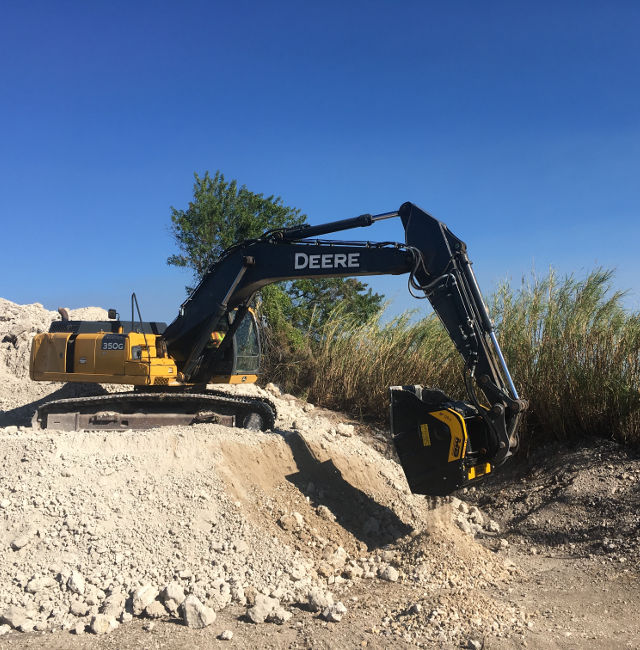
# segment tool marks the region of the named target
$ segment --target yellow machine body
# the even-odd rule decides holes
[[[180,380],[175,362],[162,351],[162,346],[158,344],[160,335],[132,332],[124,334],[106,332],[73,334],[69,332],[50,332],[36,335],[33,339],[30,362],[30,378],[37,381],[78,382],[127,384],[141,386],[174,386],[185,385]],[[255,383],[258,375],[238,374],[212,377],[209,383]]]

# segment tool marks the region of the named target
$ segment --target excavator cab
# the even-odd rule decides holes
[[[211,376],[206,379],[207,383],[255,383],[260,370],[261,349],[259,333],[255,312],[250,309],[243,314],[238,315],[238,311],[232,311],[221,317],[215,329],[210,335],[210,341],[207,345],[205,352],[205,359],[209,357],[208,372]],[[239,323],[235,323],[236,318],[240,318]],[[230,332],[231,339],[227,338]]]

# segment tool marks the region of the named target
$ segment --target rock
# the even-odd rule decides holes
[[[322,591],[317,588],[312,588],[307,594],[307,605],[310,611],[315,612],[319,612],[331,607],[334,603],[333,597],[331,593]]]
[[[498,533],[500,532],[500,528],[499,524],[495,521],[494,520],[491,520],[487,523],[486,528],[487,532]]]
[[[7,624],[4,624],[0,625],[0,636],[2,636],[7,633],[11,630],[11,627]]]
[[[265,386],[265,390],[276,396],[280,396],[282,393],[281,389],[276,385],[275,384],[270,382]]]
[[[217,578],[211,582],[207,591],[210,606],[216,611],[220,611],[226,607],[231,601],[231,589],[229,584],[222,578]]]
[[[299,527],[296,520],[293,516],[289,514],[285,514],[278,519],[278,523],[283,530],[290,531],[294,530]]]
[[[409,614],[417,614],[421,613],[422,609],[422,605],[419,603],[414,603],[408,610]]]
[[[11,628],[16,629],[28,619],[26,610],[16,606],[11,606],[0,615],[0,624],[8,624]]]
[[[294,519],[298,527],[300,527],[304,526],[304,518],[299,512],[293,511],[292,516]]]
[[[186,597],[184,591],[182,587],[179,583],[175,582],[170,582],[161,593],[161,600],[165,603],[170,600],[175,602],[179,606],[182,604]]]
[[[158,591],[152,584],[147,584],[135,590],[132,595],[132,604],[133,614],[137,616],[141,614],[145,609],[149,605],[155,600],[158,595]]]
[[[85,593],[86,585],[84,577],[80,573],[73,570],[67,581],[67,587],[70,591],[79,595],[83,595]]]
[[[323,555],[323,559],[331,565],[335,569],[341,569],[345,564],[348,558],[348,556],[346,552],[342,546],[338,546],[333,552],[327,552]]]
[[[322,618],[330,622],[340,622],[343,616],[347,611],[347,609],[342,602],[339,602],[334,605],[325,609],[322,614]]]
[[[462,531],[468,535],[473,536],[474,532],[471,526],[465,517],[460,514],[456,517],[455,522]]]
[[[301,580],[306,576],[307,572],[304,566],[300,563],[292,563],[287,569],[288,574],[290,575],[293,580],[297,581]]]
[[[364,572],[361,566],[351,560],[348,564],[343,571],[343,575],[348,579],[352,580],[357,578],[361,578]]]
[[[262,594],[257,594],[255,598],[255,602],[253,606],[247,609],[246,614],[250,621],[256,624],[263,623],[274,610],[280,606],[279,600]]]
[[[194,628],[202,628],[206,627],[214,622],[216,618],[214,610],[202,604],[194,594],[187,596],[182,605],[184,623],[189,627]]]
[[[27,584],[25,590],[32,594],[36,594],[43,590],[57,585],[56,581],[50,576],[46,576],[38,578],[34,577]]]
[[[289,621],[292,617],[292,613],[280,606],[275,608],[272,612],[270,612],[266,618],[267,621],[282,625]]]
[[[328,507],[324,505],[319,505],[316,510],[317,513],[320,517],[329,521],[335,521],[336,519],[335,515],[331,511]]]
[[[171,616],[177,616],[181,603],[179,605],[175,600],[169,599],[164,602],[164,606]]]
[[[225,630],[219,634],[218,637],[219,640],[227,641],[232,639],[233,637],[233,632],[230,630]]]
[[[245,605],[247,602],[244,589],[240,580],[236,581],[235,580],[231,583],[230,592],[233,601],[238,603],[241,605]]]
[[[86,616],[89,612],[89,607],[86,603],[76,600],[72,600],[71,604],[69,608],[69,612],[75,616],[82,617]]]
[[[476,506],[472,506],[469,512],[469,520],[474,523],[480,526],[484,525],[484,516],[480,510]]]
[[[147,606],[144,611],[147,616],[154,619],[166,617],[167,611],[162,603],[157,600],[155,600]]]
[[[76,635],[80,635],[84,634],[86,630],[86,626],[84,622],[79,622],[70,630]]]
[[[17,629],[21,632],[26,633],[33,631],[35,627],[35,623],[32,619],[27,619],[19,625]]]
[[[125,608],[126,597],[124,593],[117,591],[109,595],[104,601],[100,608],[100,612],[110,617],[119,618]]]
[[[92,619],[90,625],[90,631],[97,635],[101,635],[106,634],[113,630],[118,625],[113,617],[109,617],[103,614],[96,614]]]
[[[18,536],[13,539],[10,544],[12,549],[17,551],[21,549],[26,546],[30,542],[32,537],[32,533],[26,533]]]
[[[336,427],[336,432],[340,435],[344,437],[353,437],[355,429],[353,425],[348,424],[344,423],[339,423]]]
[[[149,632],[153,630],[156,624],[152,621],[148,621],[143,624],[143,630],[144,630]],[[159,604],[162,606],[160,603]]]
[[[398,580],[399,574],[398,570],[391,566],[392,565],[387,565],[379,570],[378,574],[380,578],[387,581],[394,582]]]

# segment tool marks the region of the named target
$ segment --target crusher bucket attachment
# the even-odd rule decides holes
[[[489,474],[492,468],[488,452],[492,447],[491,432],[487,423],[475,407],[467,403],[451,399],[444,392],[419,386],[390,387],[391,409],[391,430],[395,447],[412,493],[434,496],[445,496]]]

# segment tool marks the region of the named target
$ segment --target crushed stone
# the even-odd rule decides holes
[[[458,499],[430,499],[410,493],[400,466],[366,443],[352,424],[338,422],[340,417],[284,394],[275,386],[226,386],[225,390],[270,397],[279,412],[274,432],[261,433],[213,424],[111,432],[34,430],[28,424],[38,402],[48,396],[91,394],[100,387],[29,381],[28,373],[30,342],[35,333],[45,331],[58,314],[38,305],[19,305],[0,298],[0,622],[3,633],[34,630],[105,634],[136,617],[154,619],[182,617],[189,627],[211,626],[218,612],[233,604],[243,607],[249,619],[258,624],[287,624],[295,607],[337,625],[349,619],[345,603],[352,589],[366,582],[371,590],[416,584],[423,597],[408,604],[394,620],[399,635],[405,634],[407,623],[419,627],[426,640],[454,643],[481,636],[484,629],[506,636],[526,629],[527,614],[514,608],[502,615],[486,593],[478,594],[473,588],[508,584],[517,572],[500,554],[489,551],[475,539],[480,534],[498,535],[500,527],[478,508]],[[72,310],[71,318],[106,318],[104,309]],[[232,639],[233,632],[226,629],[219,638]]]

